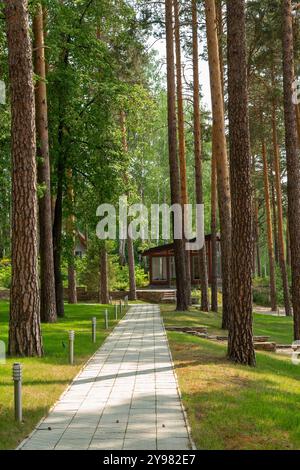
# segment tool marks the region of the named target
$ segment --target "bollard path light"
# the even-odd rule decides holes
[[[108,329],[109,325],[108,324],[108,311],[109,310],[105,309],[105,329]]]
[[[120,314],[122,317],[122,300],[120,300]]]
[[[92,319],[92,339],[93,343],[96,343],[96,331],[97,323],[97,319],[98,318],[94,317]]]
[[[72,329],[70,332],[69,330],[69,362],[72,366],[74,363],[74,345],[75,333]]]
[[[15,420],[19,422],[20,424],[22,421],[22,365],[19,363],[14,363],[13,366],[13,370],[14,392],[14,396],[15,416]]]
[[[118,308],[116,303],[115,305],[115,320],[119,319],[118,318]]]

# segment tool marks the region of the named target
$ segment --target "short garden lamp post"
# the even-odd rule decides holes
[[[115,307],[115,320],[119,319],[118,318],[118,307],[116,302]]]
[[[15,420],[19,422],[20,424],[22,421],[22,365],[19,363],[14,363],[13,366],[13,372],[14,390],[14,394],[15,416]]]
[[[108,311],[109,310],[105,309],[105,329],[108,329],[109,326],[108,321]]]
[[[75,333],[72,329],[70,332],[69,330],[69,362],[72,366],[74,363],[74,345]]]
[[[92,339],[93,343],[96,343],[96,333],[97,319],[98,318],[94,317],[92,319]]]

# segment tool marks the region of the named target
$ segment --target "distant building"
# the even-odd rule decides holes
[[[141,254],[148,259],[149,275],[150,286],[173,287],[176,283],[176,277],[174,251],[174,243],[163,245],[148,249]],[[191,281],[192,285],[200,285],[199,258],[199,251],[191,251],[190,261],[191,265]],[[207,257],[208,275],[209,283],[211,283],[212,277],[212,244],[211,235],[206,235],[205,238],[206,253]],[[218,237],[217,242],[218,274],[218,278],[221,279],[220,246],[220,237]]]
[[[87,251],[87,239],[85,235],[78,230],[77,232],[75,244],[75,256],[81,258],[85,256]]]

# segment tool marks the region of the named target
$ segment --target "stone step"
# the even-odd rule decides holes
[[[254,336],[253,338],[254,342],[261,342],[266,343],[264,342],[269,342],[270,338],[269,336]]]
[[[176,331],[188,333],[192,334],[193,332],[198,333],[203,333],[207,334],[207,327],[193,327],[177,326],[174,326],[170,327],[166,327],[166,330],[169,331]]]
[[[276,343],[270,342],[254,342],[254,349],[256,350],[263,351],[276,352]]]
[[[191,335],[207,339],[208,337],[208,333],[203,333],[195,331],[186,331],[186,333],[191,334]]]

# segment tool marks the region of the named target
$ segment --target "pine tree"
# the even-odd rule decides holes
[[[168,130],[169,152],[170,181],[171,191],[171,200],[172,204],[181,204],[180,177],[180,173],[177,149],[177,136],[176,113],[176,101],[174,48],[173,25],[173,15],[172,0],[165,0],[166,43],[167,55],[167,77],[168,111]],[[175,266],[176,274],[177,298],[177,310],[182,311],[188,310],[189,302],[189,291],[186,278],[186,265],[184,240],[175,238],[174,243]]]
[[[32,49],[30,40],[28,16],[28,5],[26,0],[7,0],[5,12],[7,27],[7,37],[9,56],[9,69],[11,93],[11,104],[12,120],[11,124],[12,152],[12,275],[10,313],[9,332],[9,353],[13,355],[26,356],[41,356],[43,352],[40,325],[40,306],[38,272],[37,211],[37,185],[35,125],[35,114],[32,57]]]
[[[294,320],[294,334],[295,340],[300,340],[300,159],[298,147],[298,141],[296,119],[296,110],[293,101],[293,92],[292,87],[294,79],[294,58],[293,35],[291,8],[292,5],[291,0],[282,0],[282,38],[283,60],[284,109],[286,154],[288,185],[287,189],[288,197],[288,211],[289,237],[291,257],[292,283],[292,300]]]
[[[252,324],[252,266],[253,254],[252,231],[252,195],[248,103],[245,18],[245,0],[227,0],[228,62],[228,100],[230,155],[230,174],[232,213],[232,246],[231,269],[231,316],[229,324],[228,355],[231,360],[238,363],[255,366],[255,355],[253,343]]]
[[[229,172],[225,131],[224,109],[222,75],[220,67],[219,44],[217,32],[216,15],[215,0],[205,0],[206,23],[208,54],[210,73],[214,135],[214,147],[217,166],[218,198],[221,235],[222,290],[223,306],[222,329],[228,329],[230,321],[231,307],[230,280],[231,240],[231,218],[230,195]]]
[[[192,31],[193,53],[193,102],[194,118],[193,122],[194,126],[194,144],[195,168],[196,204],[203,204],[202,163],[202,153],[201,130],[200,102],[199,98],[200,94],[199,79],[199,64],[198,41],[198,25],[197,4],[196,0],[192,0]],[[208,286],[208,279],[206,253],[206,249],[205,247],[199,251],[199,271],[201,287],[201,311],[209,311]]]
[[[34,50],[34,70],[38,78],[35,88],[36,122],[37,142],[38,174],[38,182],[42,189],[43,193],[39,200],[39,232],[40,254],[40,286],[41,296],[40,313],[42,322],[51,323],[57,320],[56,310],[55,289],[53,249],[52,226],[51,190],[50,171],[49,145],[48,124],[48,112],[47,99],[46,76],[44,35],[44,19],[42,5],[38,3],[33,20]]]

